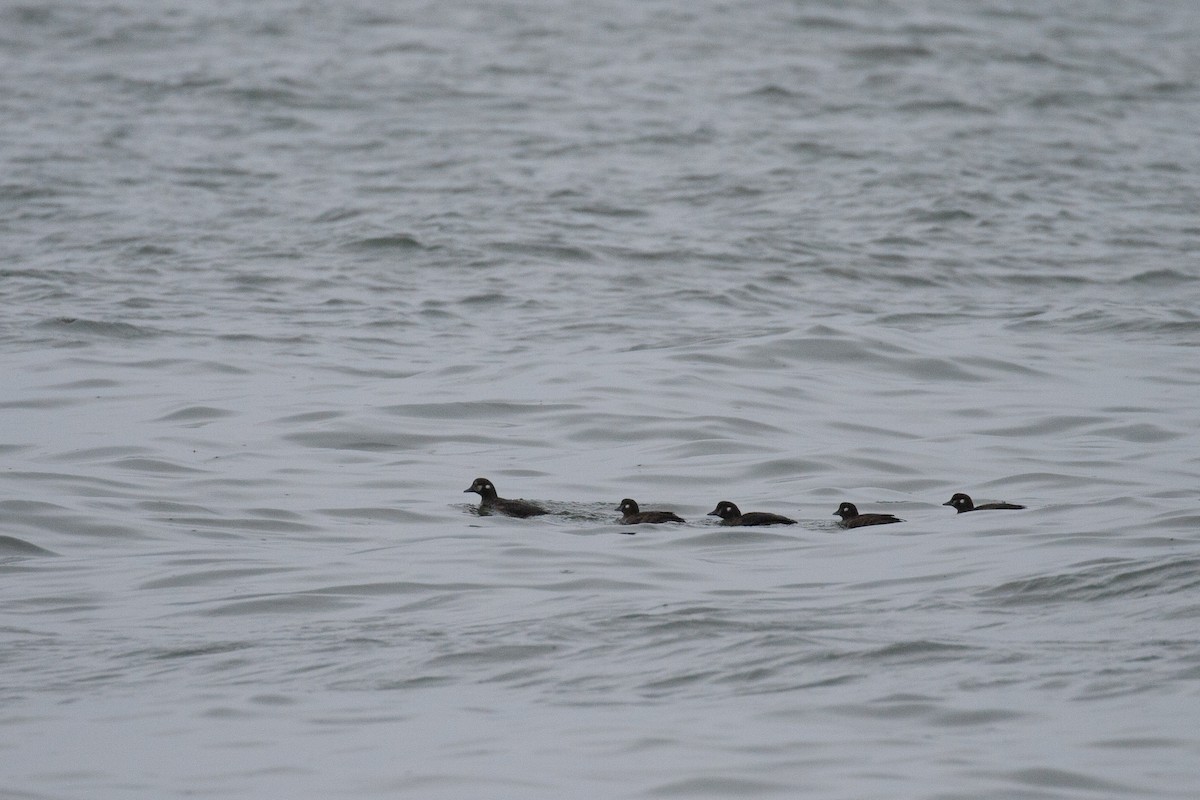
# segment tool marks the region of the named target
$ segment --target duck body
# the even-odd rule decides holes
[[[754,526],[787,525],[797,524],[795,520],[780,515],[767,512],[754,512],[742,513],[734,503],[722,500],[708,516],[716,516],[721,518],[721,525],[730,526]]]
[[[678,523],[684,523],[686,521],[671,511],[640,511],[637,501],[627,498],[622,500],[620,505],[615,509],[623,513],[621,524],[658,524],[671,522]]]
[[[875,525],[898,523],[905,521],[890,514],[861,514],[853,503],[843,502],[833,514],[842,518],[841,526],[845,528],[854,528]]]
[[[1004,502],[987,503],[979,505],[975,505],[969,495],[960,492],[953,495],[950,500],[942,505],[954,507],[958,513],[964,513],[972,511],[985,510],[1012,510],[1025,509],[1026,506]]]
[[[499,497],[495,487],[489,479],[479,477],[463,493],[473,492],[479,494],[481,498],[479,509],[479,514],[500,514],[513,517],[522,518],[547,514],[547,510],[531,502],[517,499],[507,499]]]

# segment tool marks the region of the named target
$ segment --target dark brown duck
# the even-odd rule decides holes
[[[987,503],[976,506],[969,495],[960,492],[953,495],[950,500],[943,504],[954,508],[960,513],[982,510],[1006,510],[1025,509],[1025,506],[1003,502]]]
[[[754,512],[742,513],[734,503],[722,500],[708,516],[716,516],[721,518],[721,525],[730,526],[750,526],[789,525],[796,524],[795,520],[779,515],[767,512]]]
[[[843,502],[833,514],[842,518],[841,526],[845,528],[854,528],[866,526],[896,523],[905,521],[890,514],[861,514],[853,503]]]
[[[545,509],[528,501],[517,499],[507,499],[498,497],[496,488],[489,479],[481,477],[476,479],[463,493],[475,492],[481,496],[481,502],[479,508],[479,514],[490,514],[494,513],[521,518],[547,514]]]
[[[671,522],[682,523],[686,521],[670,511],[640,511],[638,503],[631,499],[627,498],[622,500],[616,510],[622,512],[623,516],[621,520],[621,524],[639,524],[646,523],[655,524]]]

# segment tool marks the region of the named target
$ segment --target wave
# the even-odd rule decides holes
[[[1086,562],[1075,566],[1070,571],[1008,582],[980,593],[981,597],[1001,606],[1044,605],[1060,603],[1084,603],[1147,596],[1161,596],[1200,589],[1200,558],[1184,557],[1149,565],[1130,559],[1105,559],[1098,562]]]

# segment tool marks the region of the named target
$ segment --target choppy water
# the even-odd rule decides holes
[[[6,5],[0,13],[0,643],[0,794],[12,797],[458,797],[1191,798],[1200,784],[1200,435],[1200,147],[1200,19],[1191,3],[284,3],[117,3]],[[477,515],[464,489],[478,474],[557,513],[529,521]],[[800,519],[794,528],[723,530],[704,514],[722,499]],[[689,525],[624,535],[612,509],[625,496],[682,513]],[[906,524],[841,532],[830,513],[842,499],[905,517]],[[956,515],[940,505],[955,491],[1028,504],[1029,511]]]

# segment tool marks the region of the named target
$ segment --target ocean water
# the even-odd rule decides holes
[[[1195,798],[1200,787],[1200,168],[1200,17],[1187,2],[757,2],[165,3],[161,1],[4,4],[0,26],[0,797],[50,799],[200,797],[641,798]],[[479,514],[466,487],[479,475],[554,512],[528,521]],[[721,500],[798,519],[787,528],[722,528],[706,513]],[[685,516],[684,526],[622,526],[614,509],[623,496]],[[903,524],[842,531],[831,513],[843,499],[904,518]],[[957,490],[1029,509],[959,515],[942,505]]]

